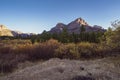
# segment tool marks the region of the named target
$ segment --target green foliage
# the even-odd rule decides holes
[[[120,21],[118,21],[112,24],[114,29],[113,31],[113,35],[111,37],[112,43],[116,46],[114,47],[118,47],[116,48],[120,47]]]
[[[80,28],[80,32],[85,32],[86,30],[84,25],[83,24]]]
[[[102,38],[102,43],[106,44],[109,48],[114,49],[115,48],[119,48],[120,46],[120,21],[112,23],[112,28],[108,28],[107,32],[105,32]]]
[[[60,32],[60,39],[59,37],[60,41],[60,42],[64,43],[68,43],[69,41],[69,35],[66,28],[64,28],[62,32],[61,34]]]

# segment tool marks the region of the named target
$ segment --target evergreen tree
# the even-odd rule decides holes
[[[44,30],[42,34],[40,36],[41,40],[39,41],[44,42],[48,40],[52,37],[50,33]]]
[[[33,44],[34,44],[36,40],[36,36],[34,34],[33,37],[32,35],[30,39],[32,43]]]
[[[80,33],[83,32],[87,31],[86,30],[84,25],[81,25],[80,29]]]
[[[69,41],[69,35],[66,28],[64,28],[62,32],[60,34],[60,41],[64,43],[68,43]]]
[[[55,39],[59,41],[60,41],[59,38],[59,34],[55,33],[53,33],[52,35],[51,33],[51,38]]]
[[[84,25],[81,25],[80,29],[79,40],[80,41],[85,41],[85,32],[86,30]]]

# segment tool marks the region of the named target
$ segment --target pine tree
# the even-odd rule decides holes
[[[66,28],[64,28],[60,35],[60,41],[64,43],[68,43],[69,41],[69,35]]]
[[[81,25],[80,30],[80,32],[85,32],[86,30],[84,25]]]
[[[84,25],[81,25],[80,29],[79,40],[80,41],[85,41],[85,32],[86,30]]]

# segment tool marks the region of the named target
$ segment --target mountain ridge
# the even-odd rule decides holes
[[[97,32],[98,31],[105,32],[106,30],[100,26],[96,25],[92,26],[88,24],[85,20],[80,17],[81,18],[78,18],[71,22],[67,24],[61,23],[57,23],[55,27],[51,28],[52,29],[47,32],[54,33],[61,33],[65,27],[69,33],[74,33],[79,34],[81,30],[80,31],[81,26],[84,26],[85,30],[85,32]],[[18,36],[25,37],[33,35],[36,35],[33,33],[25,33],[18,31],[8,29],[6,26],[2,25],[0,25],[0,36],[13,36],[14,37]]]
[[[97,32],[98,31],[105,32],[106,30],[100,26],[96,25],[92,26],[88,24],[85,20],[80,17],[81,18],[78,18],[71,22],[67,24],[61,23],[57,23],[55,27],[51,28],[52,29],[48,32],[53,33],[58,33],[62,32],[62,31],[65,27],[69,33],[74,33],[79,34],[80,33],[80,29],[82,25],[83,27],[84,25],[86,32]]]

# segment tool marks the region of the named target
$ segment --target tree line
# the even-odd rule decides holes
[[[51,33],[44,30],[42,33],[43,34],[35,35],[31,36],[31,41],[32,43],[39,42],[44,42],[52,38],[53,39],[55,39],[59,41],[59,42],[66,43],[71,43],[86,42],[99,43],[100,41],[100,37],[102,37],[104,33],[105,32],[99,32],[101,31],[95,32],[86,32],[85,28],[86,27],[82,26],[80,28],[80,33],[79,34],[75,34],[73,31],[73,33],[69,33],[65,27],[61,33]]]

